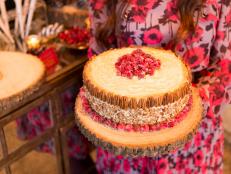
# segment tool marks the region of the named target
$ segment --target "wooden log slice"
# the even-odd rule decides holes
[[[116,130],[92,120],[88,114],[83,110],[82,105],[80,98],[77,98],[76,107],[76,117],[77,123],[82,133],[91,141],[96,145],[99,146],[116,154],[128,155],[133,157],[140,156],[148,156],[152,157],[157,155],[169,153],[171,151],[183,146],[186,143],[192,138],[198,127],[202,118],[202,107],[201,100],[198,93],[196,89],[193,89],[193,104],[191,109],[185,119],[172,128],[167,128],[159,131],[147,132],[127,132],[120,130]]]
[[[30,95],[38,89],[42,83],[45,75],[45,68],[43,64],[39,59],[34,56],[28,54],[17,52],[0,52],[0,107],[0,111],[12,106],[19,102]]]

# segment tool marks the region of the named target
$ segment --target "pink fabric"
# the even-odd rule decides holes
[[[97,164],[97,168],[100,173],[123,173],[127,174],[132,173],[169,173],[167,174],[176,173],[222,173],[223,141],[223,133],[221,113],[223,104],[230,102],[231,72],[231,5],[230,0],[207,0],[203,8],[203,12],[199,19],[196,31],[193,35],[189,35],[186,39],[177,44],[175,51],[177,54],[181,55],[191,68],[195,80],[195,84],[199,89],[206,115],[205,113],[200,127],[192,141],[187,144],[182,148],[169,154],[152,158],[126,158],[122,156],[117,156],[98,147]],[[162,47],[166,49],[172,49],[172,41],[179,27],[180,19],[176,5],[177,0],[129,0],[127,9],[124,16],[122,16],[119,35],[114,33],[110,38],[111,48],[133,45],[145,45],[155,47]],[[90,43],[89,55],[99,54],[106,49],[96,43],[95,34],[96,28],[103,25],[108,17],[107,9],[105,4],[106,0],[89,0],[89,5],[92,37]],[[122,2],[120,1],[117,6],[118,10]]]

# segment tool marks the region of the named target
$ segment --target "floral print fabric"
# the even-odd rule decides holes
[[[192,141],[187,144],[182,148],[175,151],[169,154],[152,158],[142,157],[144,158],[128,158],[121,156],[117,156],[98,147],[97,164],[98,173],[123,173],[127,174],[134,173],[150,174],[159,173],[184,173],[222,173],[223,141],[223,136],[222,119],[221,114],[223,105],[230,102],[231,88],[231,0],[207,0],[199,17],[195,32],[177,44],[174,50],[176,54],[179,54],[189,65],[193,73],[194,81],[194,85],[198,87],[203,102],[205,113],[200,127]],[[126,11],[122,13],[119,25],[113,36],[109,38],[111,43],[111,48],[133,45],[145,45],[155,47],[161,47],[167,49],[172,49],[172,42],[176,34],[180,24],[180,18],[176,4],[177,0],[127,0],[126,7]],[[89,6],[92,36],[90,42],[89,57],[106,50],[98,44],[95,37],[96,27],[103,26],[108,17],[108,12],[106,6],[106,0],[89,0]],[[117,10],[125,5],[123,1],[119,1],[117,5]],[[197,16],[195,13],[195,21]]]

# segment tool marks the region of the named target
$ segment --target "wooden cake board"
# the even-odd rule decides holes
[[[17,52],[6,52],[2,51],[4,52],[0,52],[0,111],[4,110],[14,105],[30,95],[38,89],[42,83],[44,79],[45,75],[45,67],[41,61],[36,57],[28,54]]]
[[[199,126],[200,122],[202,118],[202,104],[197,90],[193,88],[193,104],[191,109],[185,118],[179,123],[175,126],[171,128],[166,128],[162,130],[149,132],[128,132],[120,130],[116,130],[92,120],[88,114],[83,110],[81,101],[79,97],[77,98],[76,107],[76,117],[77,123],[82,133],[91,141],[96,145],[101,147],[118,155],[130,156],[134,157],[139,156],[148,156],[152,157],[157,155],[164,154],[168,153],[176,149],[181,147],[191,139]]]

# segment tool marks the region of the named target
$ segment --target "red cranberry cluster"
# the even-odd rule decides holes
[[[84,43],[89,41],[89,36],[90,38],[88,30],[84,28],[74,27],[72,28],[68,29],[62,32],[58,35],[59,39],[60,39],[66,43],[71,45],[73,44]]]
[[[97,113],[91,108],[89,103],[87,99],[84,95],[84,91],[82,89],[80,93],[80,94],[82,101],[83,107],[85,111],[86,112],[87,112],[94,121],[98,122],[113,128],[116,129],[125,131],[144,132],[153,131],[157,131],[162,129],[174,127],[177,123],[181,122],[187,115],[188,111],[189,112],[192,105],[192,96],[190,99],[188,103],[178,115],[169,121],[164,122],[157,124],[152,124],[136,125],[132,124],[118,123],[114,122],[111,120],[103,117]]]
[[[115,65],[117,71],[117,75],[124,76],[122,77],[133,78],[131,77],[136,76],[139,78],[144,78],[146,74],[147,75],[153,75],[155,70],[155,69],[159,69],[161,64],[159,59],[155,59],[154,57],[149,54],[144,53],[141,49],[136,49],[130,54],[123,55],[123,56],[119,58]]]

